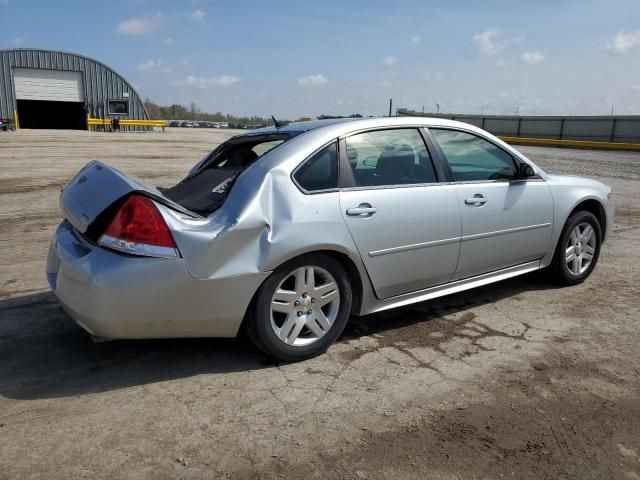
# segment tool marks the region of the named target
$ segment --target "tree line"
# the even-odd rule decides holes
[[[204,112],[193,102],[188,106],[178,104],[174,104],[166,106],[159,105],[146,97],[144,104],[151,119],[166,120],[184,120],[199,121],[226,122],[231,126],[236,126],[240,127],[249,126],[264,126],[273,125],[273,119],[257,116],[240,116],[218,112],[212,113]],[[317,117],[317,119],[344,118],[343,116],[327,115],[323,114]],[[348,116],[350,118],[360,118],[363,116],[357,112]],[[294,121],[305,121],[312,120],[312,117],[301,117]],[[285,123],[291,123],[291,120],[277,118],[278,122]]]

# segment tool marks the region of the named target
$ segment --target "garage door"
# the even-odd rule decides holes
[[[75,72],[55,70],[35,69],[19,69],[14,69],[14,87],[17,100],[40,100],[74,102],[84,102],[82,78],[81,72]]]

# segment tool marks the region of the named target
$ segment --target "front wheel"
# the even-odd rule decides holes
[[[276,269],[258,290],[254,304],[254,310],[248,318],[245,326],[248,336],[256,346],[272,358],[283,361],[297,361],[307,359],[322,353],[339,337],[345,327],[351,308],[352,294],[348,275],[338,261],[324,254],[309,254],[293,260]]]
[[[597,262],[599,256],[602,236],[600,222],[591,212],[581,211],[574,214],[567,220],[557,245],[552,264],[552,270],[556,279],[561,283],[567,285],[574,285],[583,282],[592,272]]]

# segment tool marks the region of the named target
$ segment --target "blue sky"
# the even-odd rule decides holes
[[[472,113],[514,113],[518,107],[521,114],[609,114],[612,105],[618,114],[640,114],[640,0],[439,1],[312,0],[145,0],[71,1],[0,0],[0,48],[28,47],[57,49],[79,53],[104,61],[128,79],[142,95],[162,104],[196,102],[202,110],[248,115],[275,115],[280,118],[353,113],[380,115],[386,112],[389,97],[396,106],[433,111],[438,102],[442,111]]]

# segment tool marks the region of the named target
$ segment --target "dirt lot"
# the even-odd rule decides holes
[[[161,134],[103,134],[83,132],[21,131],[0,136],[0,478],[316,478],[321,479],[374,478],[458,479],[463,478],[640,479],[640,161],[640,154],[520,147],[546,170],[583,174],[603,180],[614,187],[618,221],[593,276],[582,286],[557,289],[540,273],[350,322],[342,339],[322,357],[298,364],[274,365],[242,340],[126,341],[96,344],[66,316],[46,288],[44,273],[47,245],[58,221],[57,190],[85,162],[96,157],[155,184],[167,186],[179,179],[199,157],[230,134],[213,130],[174,130]]]

